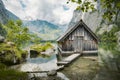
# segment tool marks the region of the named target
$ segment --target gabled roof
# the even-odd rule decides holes
[[[89,31],[94,38],[98,41],[98,38],[88,26],[84,23],[82,19],[78,22],[77,22],[75,26],[69,28],[62,36],[57,39],[57,41],[62,41],[70,34],[78,27],[80,26],[78,25],[83,25],[84,28]]]

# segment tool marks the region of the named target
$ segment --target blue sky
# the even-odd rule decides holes
[[[46,20],[53,23],[61,25],[65,25],[68,24],[72,17],[73,13],[74,9],[75,11],[76,6],[77,5],[72,3],[66,4],[67,0],[3,0],[4,3],[7,9],[12,12],[23,20],[33,20],[37,19]]]

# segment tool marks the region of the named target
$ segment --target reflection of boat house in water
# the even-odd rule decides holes
[[[97,53],[98,47],[98,39],[97,37],[85,23],[81,20],[77,23],[77,24],[69,29],[57,40],[58,44],[58,48],[59,52],[64,53],[62,54],[67,53],[65,54],[70,53],[84,53],[82,54],[86,53],[90,54],[93,53]]]

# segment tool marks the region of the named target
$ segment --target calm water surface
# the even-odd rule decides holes
[[[56,63],[57,63],[56,51],[49,56],[50,57],[45,57],[44,59],[44,57],[30,58],[30,52],[28,55],[27,62],[21,65],[20,70],[24,72],[28,72],[41,71],[46,71],[57,70],[58,67]],[[57,77],[59,77],[64,80],[69,80],[63,73],[59,72],[57,73]],[[35,74],[39,77],[44,77],[42,76],[47,77],[47,73],[37,73]],[[56,50],[56,44],[54,44],[55,48]]]

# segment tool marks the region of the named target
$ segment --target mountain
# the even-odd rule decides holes
[[[6,12],[8,16],[8,20],[20,20],[20,18],[11,12],[7,10],[6,11]]]
[[[106,22],[102,17],[103,12],[104,12],[101,8],[99,0],[98,0],[97,4],[96,2],[97,10],[92,12],[91,11],[87,12],[83,12],[79,10],[75,10],[73,14],[72,20],[70,21],[69,26],[70,27],[74,25],[75,25],[75,23],[79,21],[80,19],[84,19],[83,20],[93,32],[97,32],[99,29],[99,33],[101,33],[106,30],[107,27],[111,28],[109,27],[116,25],[120,26],[120,24],[110,23]],[[120,21],[120,15],[119,16],[118,18],[119,20],[116,21],[115,22],[119,23],[120,23]],[[120,14],[120,13],[119,11],[119,15]],[[119,21],[119,22],[117,22],[118,21]]]
[[[24,26],[28,27],[31,33],[35,33],[36,34],[41,38],[45,40],[54,40],[58,38],[56,37],[59,37],[62,32],[62,29],[58,27],[58,26],[46,21],[41,20],[37,20],[29,21],[25,20],[27,21],[23,21]],[[4,24],[7,23],[8,20],[18,20],[19,18],[11,12],[6,9],[2,1],[3,0],[0,0],[0,23]],[[2,28],[0,26],[0,34],[4,36],[4,34],[2,34],[3,32]]]
[[[0,23],[6,24],[5,23],[9,20],[15,20],[20,19],[18,17],[11,12],[6,9],[2,1],[3,0],[0,0]]]
[[[98,29],[96,28],[100,26],[102,21],[102,17],[100,15],[97,11],[91,12],[84,12],[83,14],[83,12],[79,10],[75,10],[73,14],[72,20],[71,21],[69,25],[70,27],[74,25],[76,25],[74,24],[80,20],[80,19],[84,19],[82,20],[87,24],[90,29],[91,27],[91,30],[95,32],[96,29]]]
[[[3,0],[0,0],[0,23],[5,24],[5,22],[6,24],[8,20],[18,20],[19,18],[11,12],[6,9],[2,1]],[[0,36],[4,36],[5,34],[5,33],[2,27],[1,26],[3,25],[0,24]]]
[[[62,31],[59,27],[59,26],[53,24],[49,22],[42,20],[34,20],[30,21],[23,21],[24,26],[26,26],[30,31],[31,32],[36,34],[41,38],[44,40],[55,40],[56,39],[61,35]]]

